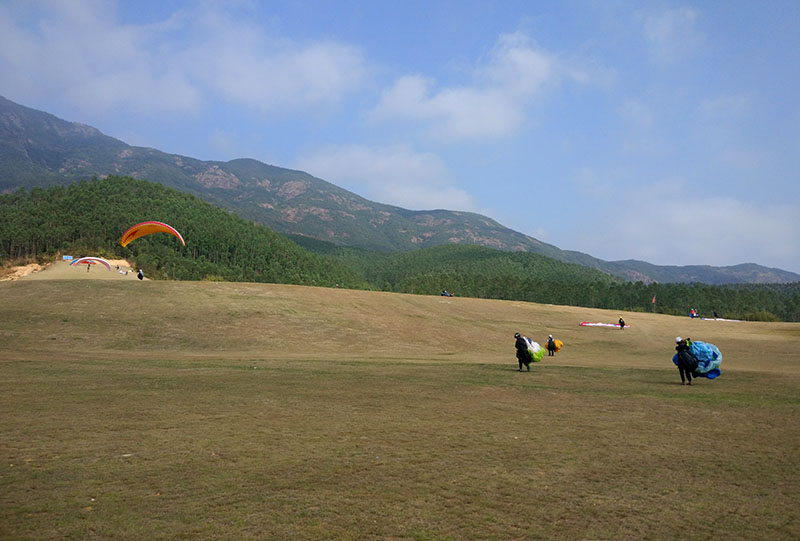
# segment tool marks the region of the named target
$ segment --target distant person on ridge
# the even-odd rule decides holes
[[[530,364],[532,360],[530,353],[529,353],[527,341],[518,332],[514,335],[516,340],[515,345],[516,351],[516,355],[519,365],[519,371],[522,372],[523,365],[527,366],[527,371],[530,371]]]
[[[549,334],[546,346],[548,352],[548,356],[554,356],[555,350],[556,352],[556,347],[554,339],[552,334]]]

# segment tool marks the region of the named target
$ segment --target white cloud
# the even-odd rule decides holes
[[[26,13],[35,12],[33,24],[21,20],[20,9],[15,12],[0,8],[0,85],[9,96],[47,97],[60,96],[68,104],[84,111],[101,111],[119,108],[148,113],[196,111],[216,95],[230,102],[263,111],[296,110],[334,103],[345,94],[358,88],[367,71],[358,48],[333,41],[296,43],[278,36],[271,36],[248,20],[245,14],[234,14],[212,4],[201,4],[193,9],[176,13],[167,20],[151,25],[123,25],[118,20],[112,4],[77,0],[66,3],[45,3],[29,5]]]
[[[475,204],[472,197],[452,184],[449,171],[437,156],[429,153],[417,153],[405,147],[375,148],[359,145],[331,145],[317,150],[298,160],[296,168],[308,171],[326,180],[374,201],[410,209],[426,210],[440,208],[462,210],[475,210]]]
[[[398,78],[394,84],[384,92],[379,102],[370,115],[375,121],[411,121],[424,123],[433,136],[457,139],[503,137],[514,133],[526,122],[530,108],[536,104],[546,90],[558,86],[565,78],[584,84],[595,80],[591,73],[574,64],[570,65],[556,55],[541,49],[525,34],[519,32],[501,36],[491,51],[475,67],[468,84],[437,87],[435,80],[419,75],[409,75]]]
[[[700,15],[696,10],[689,8],[674,8],[640,17],[645,38],[655,59],[664,62],[673,62],[691,53],[701,46],[704,40],[696,25]]]
[[[637,156],[657,154],[664,151],[667,145],[660,137],[656,111],[648,104],[636,99],[628,99],[618,108],[618,112],[623,122],[622,127],[625,131],[620,135],[619,146],[620,150],[630,155]]]
[[[703,100],[698,107],[698,112],[702,120],[709,122],[727,122],[734,121],[738,122],[744,116],[750,113],[752,106],[752,101],[749,96],[740,94],[731,94],[718,96],[714,98]]]
[[[268,112],[286,108],[299,109],[338,102],[347,93],[358,89],[366,77],[367,68],[360,52],[356,47],[333,41],[321,41],[302,44],[274,35],[241,19],[235,19],[223,12],[214,11],[197,17],[189,22],[192,37],[184,48],[176,52],[176,64],[182,65],[195,81],[227,100]]]
[[[115,107],[123,107],[139,111],[190,110],[196,108],[201,99],[199,90],[193,86],[187,75],[160,60],[150,47],[155,36],[148,27],[122,26],[116,22],[113,10],[105,3],[83,2],[56,3],[36,5],[39,9],[35,24],[25,25],[15,20],[8,11],[3,14],[4,37],[0,38],[0,48],[12,52],[0,59],[0,84],[12,95],[33,96],[56,96],[83,111],[109,110]]]
[[[229,157],[237,157],[241,147],[236,140],[236,134],[231,132],[217,129],[211,132],[208,137],[210,147],[224,156]]]
[[[751,262],[797,271],[793,266],[800,256],[800,205],[793,203],[758,204],[725,196],[703,197],[693,193],[677,178],[650,187],[616,194],[613,208],[605,217],[599,216],[598,227],[583,232],[583,238],[578,249],[606,259],[639,259],[662,265],[688,265],[692,264],[727,265]]]
[[[765,140],[753,134],[760,119],[756,118],[752,96],[741,94],[726,94],[702,101],[698,106],[696,117],[698,121],[696,138],[708,149],[708,160],[716,165],[719,173],[727,176],[744,177],[749,185],[753,178],[766,178],[765,172],[771,169],[772,164],[781,162],[781,158],[774,154],[774,148]]]
[[[445,88],[436,93],[430,92],[435,82],[420,76],[406,76],[397,80],[394,85],[383,94],[380,102],[370,115],[373,119],[384,120],[422,121],[428,124],[432,134],[439,137],[459,138],[500,137],[516,130],[523,118],[523,112],[519,104],[498,89],[462,87]]]
[[[588,167],[577,168],[572,175],[571,181],[578,194],[591,200],[606,200],[614,197],[615,192],[612,178],[607,174],[603,174],[596,170]]]
[[[24,71],[35,59],[32,53],[36,44],[33,36],[18,25],[8,8],[0,3],[0,61],[5,68],[11,70],[20,76],[24,76]],[[4,77],[1,70],[0,76],[4,80],[8,78],[8,73]]]
[[[502,89],[505,93],[525,100],[535,95],[548,84],[555,83],[564,75],[556,56],[538,48],[532,40],[521,32],[501,36],[484,63],[477,68],[476,75],[488,88]]]
[[[624,102],[620,108],[619,111],[622,118],[636,126],[642,128],[651,128],[654,123],[654,114],[651,108],[639,100],[633,99],[629,99]]]

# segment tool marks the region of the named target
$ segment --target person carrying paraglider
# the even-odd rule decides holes
[[[697,367],[697,361],[691,353],[691,341],[689,338],[683,339],[679,336],[675,340],[676,344],[677,358],[678,356],[677,363],[681,379],[681,385],[692,385],[692,374]]]
[[[528,345],[524,337],[518,332],[514,335],[516,340],[515,345],[516,351],[516,355],[519,365],[519,371],[522,372],[523,365],[527,366],[527,371],[530,371],[530,363],[532,362],[532,358],[528,348]]]
[[[548,352],[548,356],[554,356],[554,354],[557,348],[556,347],[555,341],[552,334],[548,335],[548,339],[546,344],[546,348]]]

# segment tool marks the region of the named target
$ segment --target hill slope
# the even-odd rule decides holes
[[[7,357],[36,358],[43,353],[64,359],[83,359],[87,348],[102,357],[113,358],[121,351],[132,358],[156,358],[313,359],[318,361],[379,359],[387,362],[483,363],[515,366],[513,332],[520,332],[541,342],[550,333],[566,342],[565,352],[541,365],[659,369],[670,369],[674,335],[690,336],[716,344],[725,354],[723,367],[740,370],[777,371],[800,374],[795,352],[800,345],[800,324],[780,323],[705,321],[665,315],[485,299],[459,298],[276,284],[149,281],[24,280],[0,283],[0,293],[6,301],[0,309],[7,324],[0,336],[0,349]],[[631,326],[625,331],[577,326],[580,321],[615,321],[621,314]],[[94,310],[74,312],[69,307],[79,301],[82,306],[94,306]]]
[[[229,213],[194,196],[151,182],[124,177],[111,177],[26,192],[21,190],[0,197],[0,255],[1,259],[34,258],[43,254],[67,253],[75,256],[96,255],[132,260],[149,276],[193,280],[207,279],[321,285],[341,284],[350,287],[367,287],[358,275],[337,262],[301,248],[278,233]],[[188,241],[185,247],[170,235],[157,234],[142,237],[124,247],[119,244],[122,233],[134,224],[151,220],[166,222],[179,230]]]
[[[560,249],[504,227],[487,217],[472,213],[442,210],[412,211],[370,201],[304,172],[272,166],[250,159],[239,159],[226,162],[203,161],[187,157],[167,154],[154,149],[130,146],[85,125],[63,121],[52,115],[21,106],[0,97],[0,191],[7,192],[17,188],[69,183],[94,176],[123,175],[150,180],[197,195],[213,203],[282,232],[310,236],[340,244],[385,251],[406,250],[445,243],[476,243],[507,250],[530,251],[564,259]]]
[[[797,349],[800,345],[799,325],[705,322],[648,314],[624,314],[633,326],[625,332],[577,327],[580,318],[609,319],[618,313],[520,303],[264,284],[42,280],[0,285],[0,409],[4,463],[0,532],[8,539],[92,538],[315,539],[635,539],[647,538],[790,539],[800,538],[800,478],[796,456],[800,444]],[[687,330],[723,348],[723,377],[682,388],[671,361],[672,337]],[[562,352],[535,365],[530,373],[517,373],[513,350],[514,331],[542,340],[549,331],[567,343]],[[675,501],[714,502],[712,518],[688,524]],[[687,449],[703,449],[698,460],[686,459]]]
[[[515,300],[616,309],[654,310],[649,299],[659,297],[658,312],[684,314],[690,305],[709,315],[714,309],[728,318],[797,320],[800,316],[800,284],[730,287],[702,285],[630,283],[591,268],[525,252],[508,252],[475,245],[440,245],[409,252],[387,253],[335,246],[316,241],[317,254],[306,251],[278,233],[234,215],[192,196],[156,183],[124,177],[110,177],[44,189],[22,190],[0,197],[0,260],[47,260],[58,252],[77,256],[94,255],[133,260],[149,277],[194,280],[200,279],[321,285],[438,295],[445,288],[461,296]],[[172,236],[160,234],[143,237],[123,248],[118,242],[123,231],[131,225],[146,220],[164,221],[178,228],[187,240],[185,248]]]
[[[732,267],[681,267],[657,266],[637,261],[606,262],[584,253],[564,250],[507,228],[488,217],[473,213],[444,210],[413,211],[373,202],[304,172],[269,165],[250,159],[239,159],[226,162],[204,161],[188,157],[163,153],[155,149],[131,146],[86,125],[64,121],[52,115],[25,107],[0,97],[0,192],[6,193],[20,187],[46,186],[69,183],[94,176],[122,175],[151,180],[191,194],[283,233],[300,235],[343,245],[382,251],[403,251],[444,244],[476,244],[508,251],[525,251],[591,267],[634,281],[729,283],[780,283],[800,281],[800,275],[751,264]]]

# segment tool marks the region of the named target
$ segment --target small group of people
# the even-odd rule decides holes
[[[518,360],[519,370],[522,373],[524,365],[530,372],[530,365],[533,360],[531,353],[528,347],[528,340],[518,332],[515,335],[515,342],[516,356]],[[554,356],[558,348],[557,347],[552,334],[549,334],[546,343],[546,349],[548,353],[548,356]]]
[[[691,318],[700,318],[700,314],[699,313],[696,309],[692,308],[691,308],[689,314]],[[713,317],[716,319],[720,319],[720,317],[716,311],[714,311],[716,310],[712,311]]]
[[[698,368],[698,361],[691,351],[692,341],[689,337],[683,338],[679,336],[675,338],[677,357],[677,363],[682,385],[692,385],[692,375]],[[516,341],[515,342],[516,356],[518,360],[519,367],[519,371],[522,372],[524,366],[530,373],[530,365],[533,360],[529,346],[529,340],[517,331],[514,336]],[[554,356],[558,348],[552,334],[549,334],[547,339],[545,348],[548,352],[548,356]],[[620,327],[624,328],[625,322],[620,318]]]

